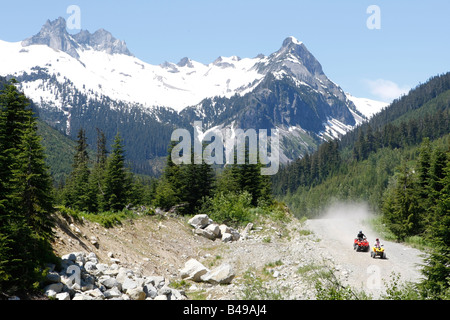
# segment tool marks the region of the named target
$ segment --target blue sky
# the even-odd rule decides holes
[[[26,1],[18,0],[0,4],[0,39],[7,41],[20,41],[38,32],[47,19],[70,18],[67,9],[71,4],[80,7],[81,28],[93,32],[100,28],[110,31],[115,37],[125,41],[135,56],[151,64],[159,64],[165,61],[176,62],[185,57],[207,64],[222,56],[254,57],[260,53],[267,55],[279,49],[284,39],[291,35],[302,41],[323,66],[324,71],[330,79],[355,96],[389,101],[410,88],[424,82],[432,76],[450,71],[450,0],[318,0],[314,1],[288,0],[239,0],[224,1],[208,0],[172,0],[86,1],[82,0]],[[366,23],[371,16],[366,9],[371,5],[377,5],[380,10],[380,29],[369,30]]]

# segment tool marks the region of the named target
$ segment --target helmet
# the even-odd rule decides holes
[[[377,239],[376,237],[376,241],[379,241],[378,237]]]

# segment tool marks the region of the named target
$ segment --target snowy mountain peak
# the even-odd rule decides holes
[[[303,43],[295,38],[296,37],[291,36],[287,38],[284,41],[282,46],[285,47],[287,47],[293,44],[294,45],[302,45]]]
[[[117,39],[113,37],[111,33],[103,29],[100,29],[90,35],[89,31],[81,31],[73,37],[77,42],[85,47],[91,47],[95,50],[99,51],[103,51],[109,54],[122,54],[130,56],[133,56],[127,47],[125,42]]]
[[[177,66],[182,67],[194,68],[194,66],[191,59],[190,59],[186,57],[185,57],[181,59],[177,65]]]
[[[133,56],[127,47],[125,42],[114,38],[111,33],[103,29],[98,30],[92,34],[88,31],[82,29],[78,34],[70,35],[67,31],[66,20],[61,17],[53,21],[48,20],[43,26],[38,34],[22,41],[22,46],[25,47],[33,45],[46,45],[55,50],[62,51],[79,60],[80,56],[78,50],[80,49],[92,49],[105,52],[109,54],[122,54],[130,56]]]
[[[62,51],[66,52],[73,57],[78,59],[79,57],[77,50],[79,46],[73,38],[68,34],[66,27],[66,22],[64,18],[61,17],[53,21],[48,20],[42,27],[40,31],[35,35],[22,41],[22,46],[25,47],[33,45],[46,45],[55,50]]]

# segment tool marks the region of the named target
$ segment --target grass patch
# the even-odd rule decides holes
[[[104,212],[96,213],[82,212],[61,206],[57,207],[57,209],[61,214],[64,218],[71,217],[76,221],[81,222],[85,219],[91,222],[97,223],[106,228],[112,228],[116,226],[122,225],[123,221],[131,219],[136,219],[142,217],[142,213],[139,213],[135,211],[125,209],[121,211],[115,212]],[[153,211],[149,210],[144,213],[144,215],[152,215]]]
[[[284,300],[288,299],[290,291],[290,287],[282,287],[272,288],[266,285],[266,279],[258,275],[252,270],[247,270],[243,276],[243,287],[240,298],[243,300]]]

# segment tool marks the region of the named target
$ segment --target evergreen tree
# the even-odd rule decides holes
[[[97,147],[96,160],[89,179],[89,185],[88,189],[89,199],[91,199],[89,203],[89,212],[98,212],[100,208],[104,207],[104,198],[103,200],[104,192],[104,181],[107,158],[106,138],[104,132],[97,128]]]
[[[52,232],[53,222],[50,216],[53,210],[50,179],[44,161],[44,153],[37,132],[35,120],[27,99],[15,86],[16,82],[12,79],[11,83],[5,85],[0,95],[0,244],[0,291],[6,291],[13,289],[32,289],[35,283],[41,280],[41,271],[45,263],[49,262],[55,258],[52,252],[50,242],[53,236]]]
[[[214,172],[211,165],[206,164],[204,160],[199,164],[194,164],[194,156],[192,153],[192,160],[191,164],[183,165],[181,166],[182,176],[183,191],[181,195],[181,200],[187,204],[182,208],[182,212],[186,214],[194,214],[201,206],[203,198],[211,196],[213,192],[214,176]]]
[[[89,161],[88,146],[86,138],[85,130],[81,128],[78,133],[78,137],[77,144],[75,148],[76,151],[74,157],[72,171],[64,191],[64,205],[72,207],[74,209],[82,211],[88,211],[92,208],[94,199],[92,199],[89,189],[89,175],[90,177]]]
[[[125,168],[125,159],[123,141],[119,133],[117,133],[112,148],[111,156],[108,159],[106,167],[104,187],[104,210],[120,211],[126,206],[129,199],[130,181]]]
[[[53,223],[50,214],[54,211],[52,193],[52,183],[44,157],[44,151],[40,143],[41,139],[36,133],[37,130],[34,118],[30,118],[30,127],[24,132],[21,144],[19,146],[20,152],[17,156],[13,171],[14,177],[13,182],[15,186],[13,197],[16,203],[14,204],[21,212],[25,216],[27,224],[32,228],[36,236],[48,241],[52,241],[53,235],[52,227]]]
[[[167,210],[181,202],[182,194],[184,188],[182,175],[181,166],[176,165],[172,160],[172,151],[176,144],[177,143],[172,141],[169,146],[168,150],[168,154],[166,158],[166,165],[164,169],[162,177],[159,180],[156,187],[155,194],[154,205],[163,209]]]
[[[443,187],[440,191],[435,211],[436,216],[431,226],[431,234],[430,239],[433,244],[433,250],[427,259],[427,263],[424,267],[423,272],[426,278],[423,282],[424,295],[433,299],[441,299],[442,296],[450,297],[450,234],[450,153],[448,153],[447,163],[441,183]]]
[[[416,182],[412,173],[404,162],[401,167],[395,183],[392,188],[387,190],[382,209],[384,217],[388,222],[391,230],[400,240],[404,240],[408,236],[417,234],[418,230],[420,209],[419,202],[419,198],[416,191]]]

